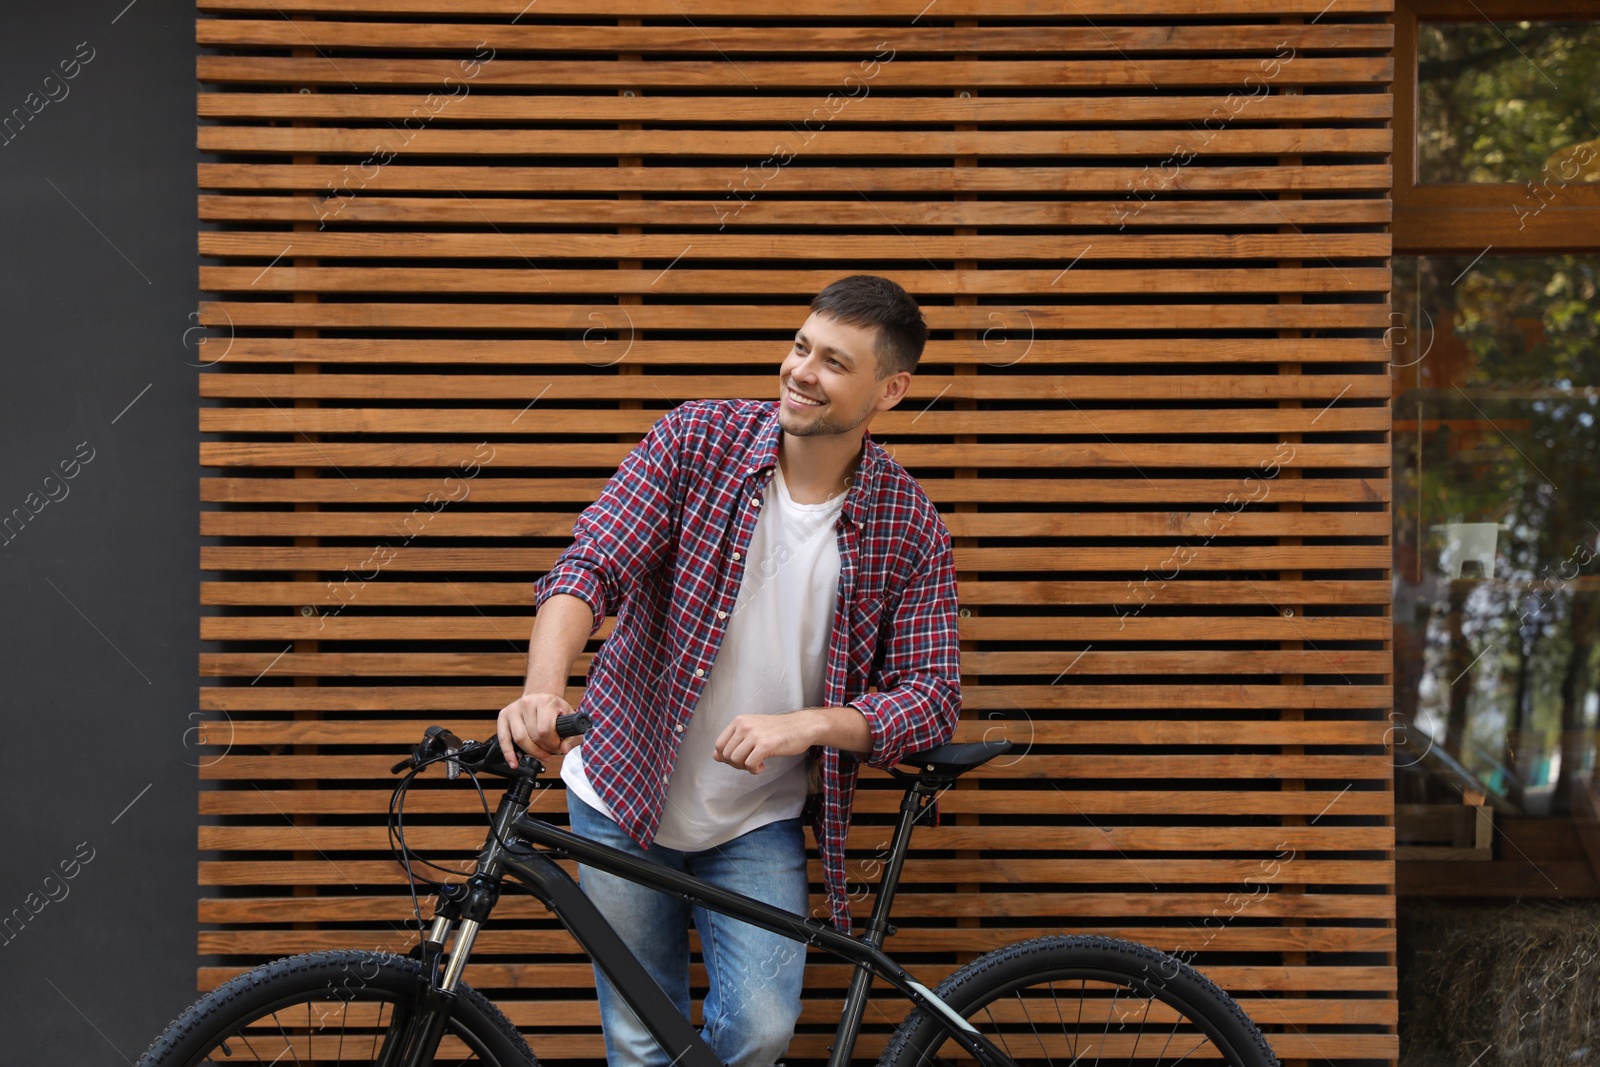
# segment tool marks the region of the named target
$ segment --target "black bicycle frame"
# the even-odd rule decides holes
[[[1016,1063],[881,950],[883,937],[892,931],[887,918],[914,825],[937,794],[920,783],[907,791],[869,923],[861,939],[848,936],[818,919],[804,917],[579,836],[528,815],[496,821],[524,839],[595,868],[743,921],[849,961],[856,966],[828,1060],[829,1067],[848,1067],[873,979],[883,980],[938,1020],[949,1035],[986,1067],[1016,1067]],[[669,1056],[686,1067],[725,1067],[571,877],[546,853],[522,847],[502,848],[491,840],[478,870],[494,878],[502,867],[521,881],[560,919]]]

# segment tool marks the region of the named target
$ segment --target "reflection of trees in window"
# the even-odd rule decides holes
[[[1563,181],[1600,181],[1600,23],[1530,22],[1519,23],[1425,22],[1418,25],[1418,179],[1426,183],[1551,181],[1549,193]]]
[[[1498,257],[1396,259],[1395,301],[1411,323],[1432,324],[1411,339],[1428,357],[1396,371],[1395,440],[1397,707],[1496,792],[1522,807],[1569,811],[1572,779],[1594,765],[1596,655],[1600,639],[1600,420],[1600,256]],[[1496,548],[1489,572],[1466,566],[1455,580],[1441,568],[1469,528],[1452,524],[1492,524]]]

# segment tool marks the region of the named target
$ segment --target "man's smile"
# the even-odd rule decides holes
[[[822,406],[824,402],[813,398],[808,397],[803,394],[797,392],[792,386],[787,386],[786,391],[787,396],[791,404],[800,407],[811,407]]]

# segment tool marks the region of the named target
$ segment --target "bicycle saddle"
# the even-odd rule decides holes
[[[919,766],[920,772],[916,777],[930,783],[950,781],[994,758],[1010,751],[1013,746],[1009,740],[1000,739],[956,744],[946,744],[904,755],[901,764]]]

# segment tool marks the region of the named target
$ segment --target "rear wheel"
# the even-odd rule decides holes
[[[399,1067],[401,1036],[412,1016],[421,968],[418,960],[386,953],[358,951],[328,951],[285,958],[251,970],[214,989],[180,1015],[141,1058],[137,1067],[196,1067],[203,1064],[352,1065]],[[536,1067],[536,1060],[517,1030],[491,1002],[463,983],[433,1063],[493,1065],[497,1067]]]
[[[935,994],[1021,1067],[1061,1067],[1082,1064],[1158,1066],[1174,1064],[1224,1063],[1236,1067],[1277,1067],[1278,1062],[1259,1030],[1232,999],[1202,975],[1167,954],[1129,942],[1099,936],[1046,937],[1014,944],[982,956],[946,979]],[[895,1032],[880,1061],[880,1067],[975,1067],[975,1058],[950,1037],[938,1020],[919,1008]]]

